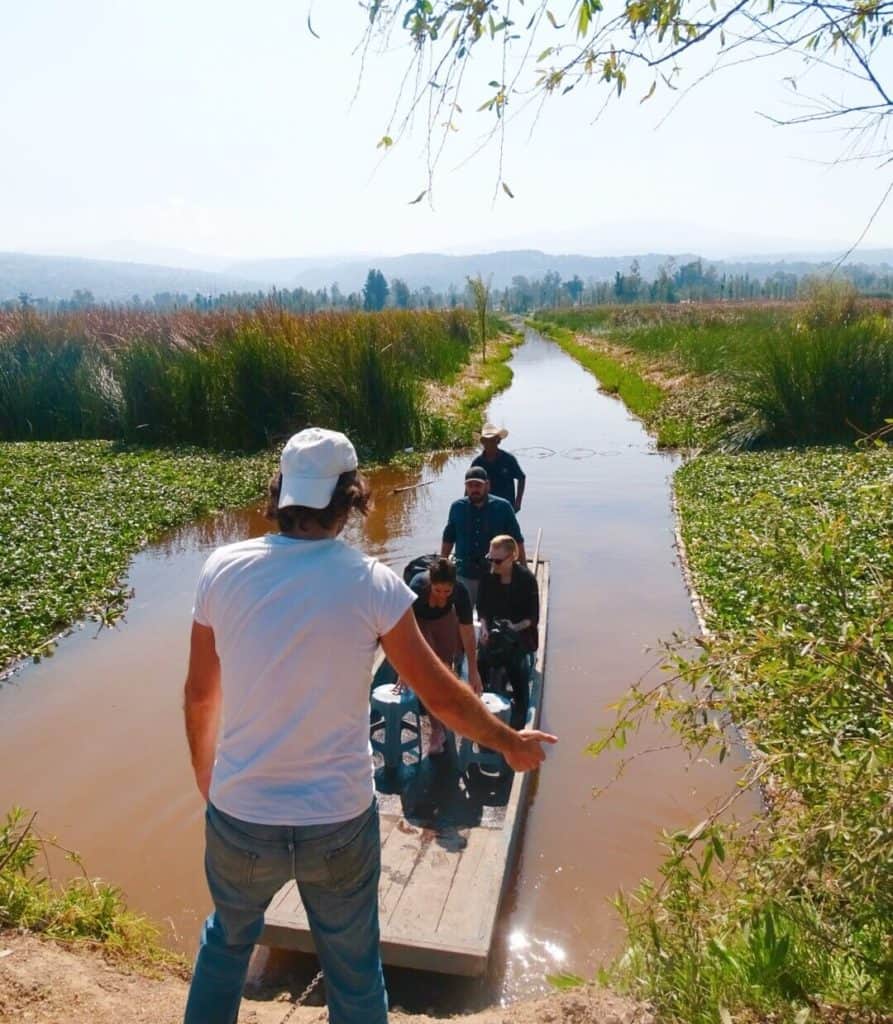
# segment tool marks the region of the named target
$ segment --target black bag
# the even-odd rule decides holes
[[[507,619],[495,619],[490,627],[487,648],[487,659],[491,667],[503,667],[508,668],[515,665],[524,652],[522,646],[519,634],[511,629]]]
[[[438,554],[426,554],[414,557],[406,566],[403,571],[403,578],[405,583],[409,584],[414,577],[419,574],[428,571],[435,562],[439,560],[441,556]]]

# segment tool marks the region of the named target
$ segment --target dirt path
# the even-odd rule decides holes
[[[8,931],[0,933],[0,1023],[7,1024],[180,1024],[188,985],[184,979],[168,973],[155,979],[127,972],[107,961],[99,952],[83,948],[72,951],[56,943]],[[653,1019],[646,1009],[603,990],[589,988],[551,995],[545,998],[451,1019],[469,1024],[653,1024]],[[288,1010],[286,994],[273,992],[243,1002],[239,1024],[280,1024]],[[327,1020],[326,1010],[319,1005],[297,1009],[289,1024],[321,1024]],[[428,1024],[436,1019],[425,1015],[408,1015],[395,1010],[391,1015],[392,1024]]]

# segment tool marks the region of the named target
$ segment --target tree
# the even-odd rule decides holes
[[[478,319],[482,349],[482,357],[486,360],[486,343],[487,315],[490,296],[490,284],[489,280],[485,283],[479,273],[475,278],[470,277],[466,278]]]
[[[392,39],[394,31],[404,31],[413,45],[412,61],[418,72],[416,88],[402,91],[380,147],[388,149],[421,111],[426,111],[430,168],[462,118],[462,105],[494,115],[493,132],[503,138],[507,108],[517,100],[565,94],[585,82],[603,83],[618,94],[633,86],[644,101],[661,88],[677,89],[689,49],[711,50],[712,73],[724,66],[792,51],[803,58],[790,82],[794,87],[817,66],[833,70],[840,92],[813,98],[797,92],[805,112],[778,123],[831,122],[848,131],[851,156],[853,133],[862,143],[861,156],[893,157],[893,148],[883,129],[893,114],[893,86],[887,83],[893,63],[893,0],[710,0],[652,0],[622,3],[617,13],[608,14],[598,0],[533,0],[527,4],[503,0],[368,0],[359,4],[367,19],[364,49]],[[463,92],[464,82],[489,79],[488,92],[467,102]],[[474,54],[476,75],[464,75]],[[504,191],[511,197],[511,188],[499,177]]]
[[[570,298],[573,306],[578,304],[584,288],[583,282],[576,273],[571,280],[564,282],[564,287]]]
[[[363,289],[363,308],[367,311],[379,311],[383,309],[387,301],[389,289],[386,279],[380,270],[370,268]]]
[[[394,304],[397,308],[404,309],[409,309],[411,302],[411,295],[409,287],[402,279],[394,278],[391,283],[391,292]]]

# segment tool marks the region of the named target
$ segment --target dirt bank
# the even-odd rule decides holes
[[[153,979],[129,972],[107,961],[100,952],[84,948],[71,950],[56,943],[8,931],[0,933],[0,1023],[5,1024],[155,1024],[180,1024],[187,988],[185,979],[169,973]],[[637,1024],[654,1024],[649,1011],[617,996],[593,987],[550,995],[545,998],[450,1019],[469,1024]],[[244,1001],[239,1024],[280,1024],[288,1011],[288,993],[265,990]],[[327,1019],[324,1007],[318,1005],[299,1008],[290,1019],[291,1024],[321,1024]],[[436,1019],[425,1015],[408,1015],[395,1010],[391,1015],[392,1024],[425,1024]]]

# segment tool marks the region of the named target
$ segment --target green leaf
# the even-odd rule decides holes
[[[550,975],[546,975],[546,981],[554,988],[560,991],[581,987],[586,984],[586,980],[578,975],[568,972],[559,972],[561,973]]]
[[[379,141],[376,146],[376,148],[383,149],[390,148],[393,144],[393,139],[388,135],[384,135]]]
[[[421,192],[419,194],[416,198],[408,203],[408,205],[415,205],[421,202],[427,192],[427,188]]]
[[[506,195],[513,199],[514,198],[514,194],[506,182],[502,182],[502,188]]]

